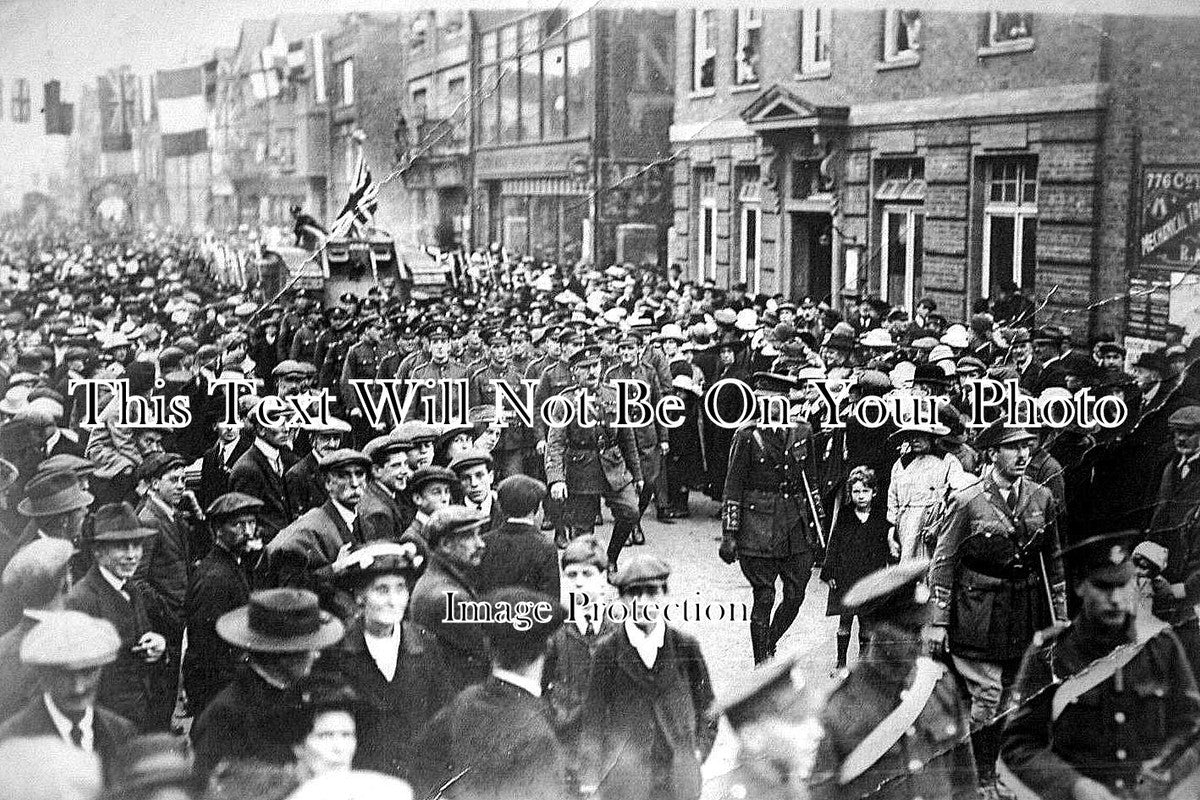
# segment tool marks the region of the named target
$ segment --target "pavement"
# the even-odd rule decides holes
[[[656,554],[671,564],[670,599],[700,603],[714,619],[680,620],[672,624],[697,638],[707,662],[714,692],[719,701],[749,684],[754,668],[749,635],[748,619],[752,589],[736,564],[727,565],[716,555],[720,537],[719,504],[693,492],[691,503],[692,516],[667,526],[655,520],[653,511],[648,511],[642,523],[647,545],[624,549],[623,556],[642,550]],[[817,708],[835,681],[837,617],[826,617],[827,588],[814,569],[799,616],[777,646],[777,655],[796,654],[798,663],[792,678],[802,678],[813,707]],[[716,743],[702,771],[706,782],[736,767],[737,742],[723,718]],[[607,541],[610,525],[596,529],[602,540]],[[850,649],[851,664],[857,654],[857,631]],[[715,793],[704,792],[701,800],[715,800]],[[606,522],[612,517],[605,511]]]

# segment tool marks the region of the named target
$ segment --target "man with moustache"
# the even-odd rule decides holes
[[[328,499],[318,465],[320,459],[343,446],[345,437],[352,432],[349,423],[335,417],[330,417],[324,421],[315,423],[308,431],[312,449],[289,469],[283,478],[293,513],[302,514],[325,503]]]
[[[195,566],[189,582],[184,612],[188,635],[188,646],[182,665],[183,683],[192,715],[198,717],[210,700],[235,678],[239,654],[217,635],[216,622],[220,616],[248,602],[251,589],[249,577],[262,547],[257,516],[263,504],[260,500],[240,493],[232,492],[221,495],[206,509],[206,519],[213,528],[215,539],[212,549]]]
[[[332,584],[333,563],[343,554],[364,541],[355,526],[356,510],[365,490],[371,467],[370,459],[356,450],[344,448],[331,452],[318,463],[330,499],[321,506],[306,513],[284,529],[266,546],[262,567],[266,578],[272,585],[308,589],[319,596],[323,608],[345,619],[354,613],[353,599],[344,591],[340,591]]]
[[[980,481],[954,494],[951,510],[937,536],[930,576],[934,602],[931,617],[922,634],[926,645],[935,656],[948,651],[971,696],[972,742],[982,790],[991,797],[1002,793],[996,782],[996,764],[1000,742],[999,716],[1009,706],[1009,694],[1022,656],[1038,631],[1067,619],[1066,588],[1057,524],[1058,508],[1049,490],[1024,476],[1038,437],[1026,429],[1008,426],[1002,417],[981,433],[976,444],[992,464]]]

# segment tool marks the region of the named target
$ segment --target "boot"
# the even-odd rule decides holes
[[[675,515],[668,509],[662,508],[657,510],[656,514],[656,518],[661,524],[670,525],[674,524],[674,519]]]
[[[760,664],[766,661],[770,658],[770,635],[769,626],[764,623],[757,623],[752,621],[750,629],[752,649],[753,657],[756,665]]]
[[[554,540],[555,546],[559,549],[564,549],[568,543],[568,538],[565,530],[559,530],[555,532]]]
[[[615,568],[621,551],[629,537],[633,529],[633,523],[629,522],[615,522],[613,528],[608,545],[607,550],[608,561],[611,567]]]
[[[646,541],[640,520],[635,526],[632,532],[630,543],[632,545],[645,545]]]

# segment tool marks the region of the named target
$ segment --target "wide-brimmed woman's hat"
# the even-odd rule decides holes
[[[424,559],[415,544],[409,542],[401,543],[378,541],[364,545],[333,564],[334,580],[338,585],[354,590],[368,585],[374,578],[384,575],[400,575],[413,584],[422,572],[425,565]]]
[[[332,615],[320,609],[317,596],[306,590],[287,588],[276,588],[252,593],[248,604],[223,614],[217,621],[216,628],[222,639],[234,646],[251,652],[272,653],[297,653],[321,650],[338,642],[344,634],[343,624]]]
[[[78,477],[74,472],[65,469],[37,474],[28,482],[25,488],[26,497],[16,506],[19,513],[28,517],[41,517],[52,516],[87,507],[93,502],[94,496],[83,489]]]
[[[888,439],[896,439],[905,438],[915,435],[926,435],[936,438],[945,436],[951,433],[949,426],[936,422],[932,423],[920,423],[910,422],[901,425],[898,430],[892,433]]]

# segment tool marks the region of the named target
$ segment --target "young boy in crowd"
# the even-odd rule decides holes
[[[850,507],[841,514],[832,531],[825,562],[819,577],[830,586],[826,616],[839,616],[839,627],[837,633],[837,670],[845,669],[846,665],[854,614],[843,612],[841,599],[849,589],[862,578],[888,565],[892,560],[888,543],[889,523],[884,512],[872,508],[877,489],[877,476],[873,469],[859,465],[852,470],[846,481],[846,490]],[[859,618],[860,659],[865,649],[870,635]]]

